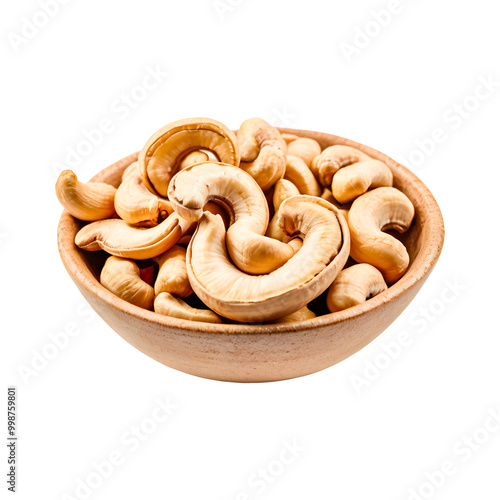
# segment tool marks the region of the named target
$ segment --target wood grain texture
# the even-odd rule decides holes
[[[420,289],[436,263],[442,249],[444,238],[444,225],[440,210],[433,196],[420,179],[407,169],[382,153],[356,142],[329,134],[295,129],[279,129],[283,132],[316,139],[323,148],[337,143],[356,147],[377,159],[384,161],[393,171],[394,185],[405,193],[415,205],[415,218],[410,231],[399,237],[407,246],[411,260],[410,265],[405,275],[387,290],[366,302],[346,310],[321,316],[302,322],[277,325],[212,324],[193,322],[159,315],[123,301],[101,286],[97,278],[105,258],[104,252],[85,252],[75,247],[74,238],[82,224],[64,211],[58,229],[58,243],[60,255],[67,271],[85,298],[101,317],[125,340],[148,356],[172,368],[201,377],[234,382],[260,382],[281,380],[307,375],[327,368],[345,359],[363,348],[385,330],[408,305]],[[137,159],[138,153],[134,153],[103,170],[92,179],[118,186],[123,170]]]

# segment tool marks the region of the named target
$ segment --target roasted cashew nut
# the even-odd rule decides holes
[[[264,120],[260,118],[254,118],[246,120],[242,123],[237,134],[240,147],[241,159],[240,167],[254,178],[263,191],[265,191],[272,187],[276,182],[284,176],[286,165],[286,144],[278,130],[270,125]]]
[[[309,138],[305,138],[301,137],[303,138],[298,138],[289,144],[287,150],[287,155],[298,157],[304,161],[309,168],[313,160],[316,157],[321,154],[321,147],[317,141],[313,139]]]
[[[135,259],[146,259],[155,257],[163,253],[177,243],[184,232],[192,225],[174,213],[154,228],[133,227],[121,219],[111,219],[94,222],[82,228],[75,237],[75,244],[84,250],[93,251],[104,250],[110,254],[116,256]]]
[[[149,139],[139,155],[139,163],[141,175],[144,183],[150,191],[163,197],[167,196],[169,182],[178,169],[184,157],[193,151],[206,150],[212,151],[221,162],[237,166],[240,160],[238,141],[232,131],[218,121],[206,118],[191,118],[177,121],[169,124],[159,130]]]
[[[356,199],[353,203],[348,213],[348,221],[351,237],[351,255],[354,260],[360,263],[368,263],[380,270],[386,282],[391,285],[402,276],[408,267],[410,259],[404,244],[383,230],[394,229],[401,233],[406,231],[410,226],[414,216],[414,208],[412,203],[405,194],[393,187],[381,187],[367,192]]]
[[[269,224],[266,235],[272,238],[288,243],[290,239],[281,229],[278,225],[278,212],[282,202],[289,198],[301,194],[297,188],[290,180],[280,179],[275,185],[273,196],[274,215]]]
[[[298,156],[287,155],[286,160],[286,168],[284,178],[294,183],[300,193],[313,196],[320,196],[321,192],[321,188],[314,175],[304,160]]]
[[[155,312],[163,315],[194,321],[213,323],[222,323],[222,319],[211,310],[194,308],[190,306],[185,302],[167,292],[163,292],[158,295],[154,301],[154,308]]]
[[[149,310],[153,309],[154,296],[155,296],[153,288],[140,278],[140,270],[136,263],[132,260],[111,256],[106,261],[101,272],[100,279],[101,284],[107,289],[122,299],[135,305]]]
[[[263,274],[268,273],[283,265],[294,253],[293,248],[285,243],[264,236],[269,220],[269,212],[266,198],[254,179],[242,169],[221,163],[205,162],[188,168],[175,175],[169,187],[169,198],[176,212],[183,218],[190,221],[197,221],[202,217],[206,203],[212,201],[223,205],[230,218],[230,225],[227,231],[226,244],[230,255],[237,267],[250,274]]]
[[[243,322],[269,321],[292,313],[302,308],[328,288],[344,265],[348,257],[350,243],[347,223],[334,206],[318,197],[299,195],[285,200],[280,206],[278,224],[289,237],[297,236],[303,239],[303,246],[291,259],[278,269],[267,275],[257,276],[248,275],[236,268],[227,255],[225,241],[225,229],[221,218],[205,212],[188,248],[187,259],[188,274],[191,285],[198,297],[211,309],[222,316]]]
[[[310,166],[312,171],[318,180],[323,186],[327,186],[331,185],[333,176],[338,170],[351,164],[366,160],[371,160],[372,158],[358,149],[350,146],[340,145],[334,145],[329,147],[328,147],[319,155],[313,159]]]
[[[329,289],[326,300],[328,309],[332,312],[339,311],[362,303],[387,289],[387,286],[381,273],[378,269],[369,264],[361,263],[342,270],[338,275]]]
[[[56,185],[56,194],[59,201],[67,212],[75,218],[85,221],[97,221],[111,217],[115,214],[114,201],[116,188],[108,184],[95,182],[83,183],[78,180],[76,174],[70,170],[64,170],[59,176]]]
[[[276,324],[281,323],[286,323],[303,321],[315,318],[316,314],[312,311],[306,306],[294,312],[277,319],[272,322]]]
[[[134,162],[125,171],[122,178],[122,182],[118,188],[115,197],[114,205],[117,213],[123,220],[131,224],[138,224],[152,226],[157,225],[169,216],[174,211],[169,201],[161,198],[149,191],[144,184],[140,175],[138,162]]]
[[[389,187],[393,185],[393,175],[391,170],[384,162],[376,160],[364,160],[343,168],[336,172],[333,177],[332,184],[332,192],[337,201],[343,204],[352,201],[356,198],[370,189],[381,187]]]
[[[163,292],[167,292],[178,297],[186,298],[190,296],[193,292],[188,279],[186,263],[186,248],[176,245],[164,253],[153,259],[159,266],[159,269],[154,288],[156,296]]]
[[[154,309],[157,313],[169,316],[197,321],[216,323],[222,322],[221,318],[210,310],[193,308],[180,298],[189,297],[193,292],[189,282],[186,263],[186,249],[176,245],[163,254],[154,259],[159,266],[158,276],[155,283],[154,289],[156,296],[154,303]]]

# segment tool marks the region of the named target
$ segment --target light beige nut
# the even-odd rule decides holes
[[[190,296],[193,292],[188,279],[186,263],[186,248],[176,245],[164,253],[153,259],[158,264],[159,268],[158,274],[154,286],[155,294],[158,295],[163,292],[167,292],[178,297],[186,298]]]
[[[172,317],[194,321],[213,323],[222,323],[222,319],[211,310],[194,308],[190,306],[185,302],[167,292],[161,292],[156,298],[154,302],[154,309],[156,313]]]
[[[240,147],[241,159],[240,167],[254,178],[263,191],[265,191],[272,187],[276,182],[284,176],[286,165],[286,144],[278,130],[270,125],[264,120],[260,118],[254,118],[246,120],[242,123],[237,134]]]
[[[191,285],[198,297],[211,309],[222,316],[243,322],[269,321],[292,313],[302,308],[328,288],[344,265],[348,257],[350,243],[347,223],[334,206],[318,197],[299,195],[287,199],[280,206],[278,224],[289,237],[299,236],[303,241],[303,247],[281,267],[266,275],[254,276],[245,273],[234,266],[226,252],[224,224],[220,218],[205,211],[188,248],[187,259],[188,274]]]
[[[301,158],[305,162],[308,167],[310,167],[312,160],[316,157],[321,154],[321,147],[317,141],[313,139],[301,137],[292,142],[288,146],[287,151],[287,155]]]
[[[405,194],[393,187],[381,187],[367,192],[356,199],[353,203],[348,213],[348,221],[351,237],[351,255],[354,260],[360,263],[368,263],[380,270],[388,284],[392,284],[402,276],[408,267],[410,259],[404,244],[389,234],[382,232],[389,229],[394,229],[401,233],[409,229],[414,216],[414,208],[412,203]]]
[[[351,205],[351,203],[343,204],[340,203],[334,198],[333,194],[330,189],[326,188],[324,188],[322,192],[320,197],[331,203],[337,207],[342,215],[347,219],[347,215]]]
[[[138,162],[134,162],[124,172],[121,183],[116,193],[114,204],[117,214],[125,221],[131,224],[138,224],[146,226],[153,226],[159,224],[164,220],[174,211],[169,201],[159,197],[148,190],[144,184],[140,174]]]
[[[334,196],[338,202],[344,204],[352,201],[356,198],[370,189],[381,187],[389,187],[393,185],[393,175],[391,170],[384,162],[376,160],[366,160],[352,164],[341,169],[334,174],[332,182],[332,191]]]
[[[284,316],[273,321],[273,323],[287,323],[303,321],[315,318],[317,315],[306,306],[296,311]]]
[[[183,220],[178,214],[174,213],[158,225],[150,228],[135,227],[120,219],[111,219],[94,222],[83,227],[77,234],[75,238],[75,244],[84,250],[93,251],[104,250],[110,254],[116,256],[141,260],[155,257],[163,253],[176,244],[186,230],[190,227],[191,223]]]
[[[182,170],[192,165],[203,162],[209,161],[209,156],[206,152],[202,151],[193,151],[186,155],[180,162],[178,170]]]
[[[177,121],[169,124],[159,130],[149,139],[139,155],[139,163],[141,175],[144,183],[150,191],[166,198],[168,191],[168,186],[172,176],[176,173],[183,158],[192,151],[205,150],[212,151],[221,162],[237,166],[240,159],[238,141],[234,133],[218,121],[207,118],[191,118]]]
[[[287,145],[296,140],[300,137],[299,136],[295,134],[281,132],[281,136]]]
[[[227,231],[226,241],[227,249],[237,267],[248,273],[257,274],[268,273],[281,266],[293,256],[293,248],[285,243],[264,236],[269,220],[269,212],[266,198],[254,179],[242,169],[220,163],[208,162],[190,167],[180,172],[172,179],[169,190],[169,198],[178,214],[186,220],[197,221],[203,216],[205,206],[210,200],[221,204],[230,217],[230,225]]]
[[[287,155],[286,160],[286,168],[284,178],[292,182],[298,189],[300,193],[313,196],[320,196],[321,192],[321,188],[318,182],[304,160],[296,156],[291,155]]]
[[[310,166],[313,173],[320,183],[324,186],[331,186],[333,176],[339,169],[360,161],[371,160],[372,158],[358,149],[350,146],[340,145],[333,145],[323,150],[321,154],[315,157],[312,161]]]
[[[122,299],[139,307],[152,310],[155,295],[152,287],[140,278],[140,270],[136,263],[132,260],[113,256],[110,256],[106,261],[101,272],[100,279],[101,284],[107,289]]]
[[[283,179],[280,179],[276,184],[274,189],[273,198],[274,214],[269,224],[266,234],[269,237],[288,243],[290,239],[281,229],[278,225],[278,214],[279,208],[284,200],[296,195],[299,195],[300,193],[296,186],[291,181]]]
[[[56,194],[59,201],[66,211],[76,218],[85,221],[95,221],[109,218],[115,215],[114,201],[116,188],[108,184],[95,182],[83,183],[79,181],[75,173],[70,170],[64,170],[59,176],[56,185]]]
[[[363,263],[356,264],[341,271],[329,289],[326,302],[328,309],[332,312],[340,311],[364,302],[370,298],[375,296],[387,289],[387,286],[381,273],[378,269],[369,264]]]

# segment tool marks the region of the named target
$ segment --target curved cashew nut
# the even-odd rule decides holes
[[[140,270],[136,263],[132,260],[111,256],[106,261],[101,272],[100,279],[101,284],[107,289],[122,299],[135,305],[149,310],[153,309],[154,295],[154,290],[150,285],[141,279],[140,274]]]
[[[240,147],[241,157],[240,167],[255,179],[263,191],[267,190],[275,184],[277,180],[281,179],[285,173],[286,163],[286,144],[278,130],[270,125],[264,120],[260,118],[253,118],[244,121],[241,125],[237,135]]]
[[[266,198],[254,179],[240,168],[213,162],[207,162],[190,167],[176,174],[170,183],[169,198],[178,214],[186,220],[197,221],[202,217],[204,207],[209,200],[223,205],[230,217],[231,223],[227,231],[226,242],[228,251],[237,267],[248,273],[257,274],[269,273],[282,265],[293,256],[293,248],[285,243],[264,236],[269,220],[269,213]]]
[[[92,251],[104,250],[114,256],[137,259],[146,259],[155,257],[163,253],[177,243],[184,232],[192,225],[174,213],[154,228],[144,228],[131,226],[121,219],[111,219],[94,222],[82,228],[75,237],[75,244],[82,249]]]
[[[85,221],[96,221],[112,217],[115,213],[114,202],[116,188],[108,184],[95,182],[85,183],[80,182],[75,173],[70,170],[64,170],[59,176],[56,185],[56,194],[59,201],[66,211],[76,218]]]
[[[173,211],[172,206],[168,200],[165,200],[152,193],[147,189],[142,180],[139,169],[138,162],[134,162],[125,171],[122,178],[122,182],[118,188],[115,197],[114,205],[117,213],[123,220],[131,224],[149,225],[153,226],[165,220]]]
[[[159,270],[154,287],[155,294],[158,295],[163,292],[167,292],[178,297],[188,298],[193,292],[188,279],[186,263],[186,248],[176,245],[164,253],[153,259],[159,266]]]
[[[297,139],[289,144],[287,150],[287,155],[298,157],[304,161],[309,168],[313,160],[316,157],[321,154],[321,147],[317,141],[310,138],[306,138],[302,137]]]
[[[287,242],[290,240],[278,225],[278,212],[282,202],[291,197],[300,194],[299,190],[297,188],[290,180],[280,179],[275,185],[273,196],[274,215],[269,224],[266,234],[267,236],[280,241]]]
[[[222,319],[211,310],[194,308],[190,306],[182,300],[175,297],[167,292],[163,292],[158,295],[154,301],[154,308],[155,312],[163,315],[194,321],[213,323],[222,323]]]
[[[370,189],[380,187],[389,187],[393,185],[393,175],[391,170],[384,162],[376,160],[366,160],[355,163],[340,170],[334,174],[332,182],[332,191],[335,198],[342,204],[353,200]]]
[[[351,237],[351,255],[354,260],[371,264],[380,270],[386,282],[391,284],[398,280],[405,272],[409,264],[409,255],[404,245],[397,239],[383,231],[389,229],[394,229],[401,233],[406,231],[410,226],[414,216],[414,208],[412,203],[405,194],[393,187],[381,187],[367,192],[356,199],[353,203],[348,213],[348,221]]]
[[[303,159],[299,157],[291,155],[287,155],[286,160],[286,168],[284,178],[294,183],[299,190],[301,194],[311,195],[312,196],[320,196],[321,192],[320,186],[313,174]]]
[[[326,300],[327,306],[331,313],[342,310],[364,302],[370,298],[378,294],[387,289],[387,286],[381,273],[378,269],[369,264],[361,263],[342,270],[337,277],[329,289]]]
[[[320,197],[325,200],[328,201],[338,208],[341,214],[347,219],[347,215],[351,205],[351,203],[343,204],[339,203],[334,197],[333,194],[330,189],[326,188],[324,188],[322,192]]]
[[[186,155],[180,162],[178,170],[182,170],[192,165],[203,162],[209,161],[209,156],[206,152],[202,151],[193,151]]]
[[[206,305],[222,316],[235,320],[248,322],[273,320],[299,310],[327,289],[344,265],[348,257],[350,243],[348,227],[343,217],[339,217],[336,207],[319,198],[302,195],[286,199],[280,207],[278,224],[289,237],[300,236],[303,240],[303,247],[283,266],[267,275],[253,276],[246,274],[235,267],[229,259],[225,245],[225,230],[221,218],[205,212],[188,248],[187,259],[188,275],[193,290]]]
[[[206,118],[191,118],[177,121],[169,124],[159,130],[149,139],[139,155],[139,163],[141,175],[144,183],[150,191],[166,198],[170,180],[177,170],[183,158],[192,151],[203,150],[208,150],[213,152],[221,162],[237,166],[239,162],[239,150],[238,141],[232,131],[218,121]]]
[[[290,133],[286,133],[282,132],[281,135],[281,136],[287,145],[296,140],[299,139],[299,136],[295,134]]]
[[[276,324],[279,323],[286,323],[304,321],[308,319],[316,318],[316,314],[312,311],[306,306],[294,312],[277,319],[272,322]]]
[[[373,159],[370,156],[355,148],[350,146],[340,145],[335,145],[328,147],[319,155],[314,158],[311,163],[311,169],[318,180],[323,186],[329,186],[332,182],[333,175],[341,168],[361,161]]]

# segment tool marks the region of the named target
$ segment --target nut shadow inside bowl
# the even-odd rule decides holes
[[[100,271],[107,256],[106,252],[88,252],[78,249],[74,243],[75,236],[82,224],[65,212],[61,217],[58,229],[58,244],[61,258],[70,276],[86,299],[107,324],[128,342],[150,357],[172,368],[201,377],[234,382],[259,382],[283,380],[313,373],[331,366],[354,354],[383,332],[402,312],[419,291],[439,257],[444,239],[444,225],[439,207],[428,189],[413,173],[382,153],[356,142],[329,134],[295,129],[279,129],[282,131],[317,140],[323,148],[336,144],[341,144],[356,147],[373,157],[385,162],[393,172],[395,186],[406,194],[415,206],[415,217],[410,229],[402,235],[394,233],[407,247],[410,257],[410,265],[404,276],[384,292],[359,305],[339,312],[326,314],[299,323],[250,325],[244,324],[213,324],[194,322],[163,316],[128,303],[117,297],[99,284]],[[100,172],[91,180],[118,186],[124,169],[137,159],[138,153],[133,153]],[[328,312],[322,296],[311,304],[316,312]]]

